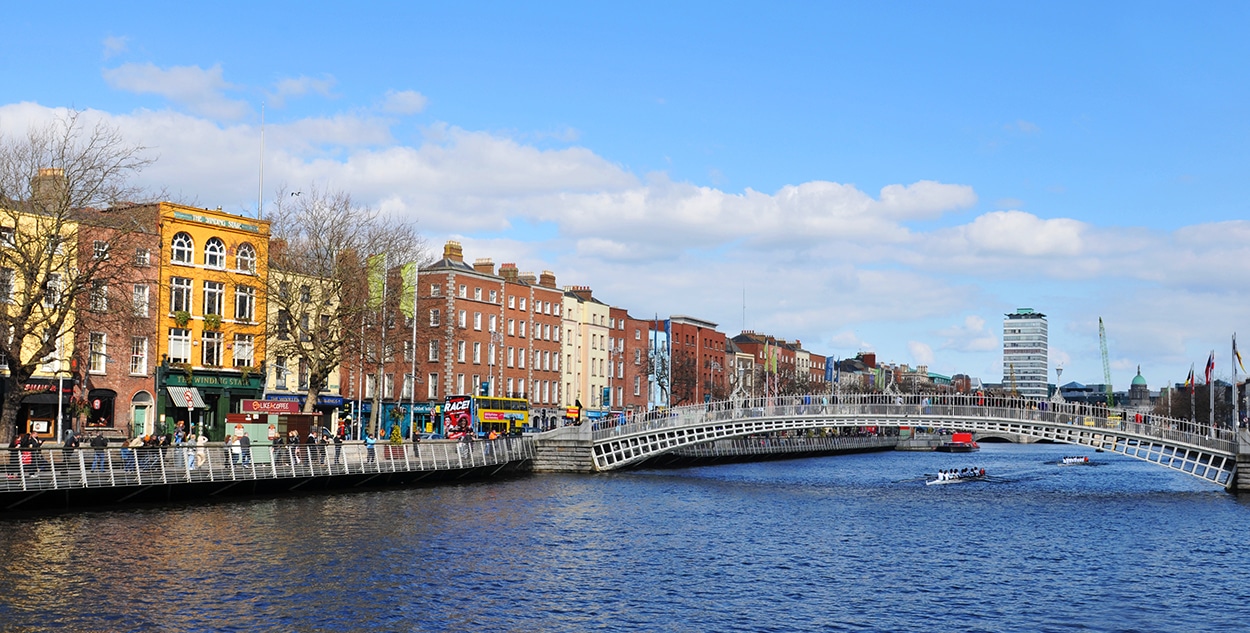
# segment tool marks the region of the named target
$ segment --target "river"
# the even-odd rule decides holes
[[[0,630],[207,631],[1073,631],[1244,631],[1250,624],[1250,593],[1243,578],[1250,570],[1250,504],[1196,478],[1131,459],[1070,446],[990,444],[974,455],[893,452],[586,476],[546,475],[457,485],[0,518]],[[925,487],[923,474],[970,465],[986,467],[992,481]],[[1091,466],[1056,466],[1061,455],[1090,455]]]

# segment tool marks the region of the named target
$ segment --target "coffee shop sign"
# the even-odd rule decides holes
[[[292,401],[268,400],[242,400],[242,413],[249,413],[272,414],[290,414],[299,413],[299,403]]]

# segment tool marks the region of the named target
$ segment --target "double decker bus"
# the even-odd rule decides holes
[[[529,404],[527,399],[468,395],[446,396],[443,411],[443,425],[444,435],[450,439],[458,439],[466,434],[473,436],[485,435],[493,430],[503,434],[520,433],[529,423]]]

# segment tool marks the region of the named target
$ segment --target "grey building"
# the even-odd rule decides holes
[[[1003,324],[1003,384],[1006,389],[1027,398],[1044,399],[1048,397],[1048,327],[1045,315],[1030,308],[1019,308],[1013,313],[1006,314]]]

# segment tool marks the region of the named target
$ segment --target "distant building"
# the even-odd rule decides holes
[[[1013,391],[1026,398],[1044,399],[1048,397],[1048,328],[1045,315],[1030,308],[1019,308],[1013,313],[1006,314],[1003,326],[1003,385],[1009,391]]]

